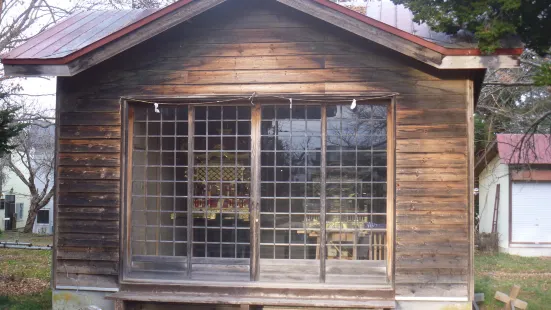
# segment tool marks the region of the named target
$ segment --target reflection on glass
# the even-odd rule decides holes
[[[144,107],[136,106],[133,126],[132,165],[132,195],[131,228],[130,237],[133,262],[131,268],[136,270],[151,267],[179,271],[185,268],[185,264],[175,264],[168,266],[161,266],[152,258],[145,259],[142,257],[153,257],[162,256],[183,257],[187,256],[187,201],[188,197],[187,188],[187,150],[188,128],[188,112],[187,107],[160,107],[160,113],[156,113],[152,107]]]
[[[193,257],[246,258],[250,257],[250,220],[249,216],[250,194],[250,158],[251,143],[250,132],[251,128],[249,107],[227,107],[213,106],[209,107],[196,107],[194,127],[195,132],[194,141],[193,206]]]
[[[260,257],[267,259],[319,259],[319,225],[321,166],[321,106],[304,106],[296,105],[291,109],[287,106],[262,106],[261,139],[261,176]]]
[[[386,106],[358,106],[352,111],[348,105],[334,105],[328,107],[327,130],[327,181],[325,185],[327,213],[326,219],[327,259],[332,260],[385,260],[386,212],[386,147],[387,139]],[[328,277],[329,283],[332,278]]]

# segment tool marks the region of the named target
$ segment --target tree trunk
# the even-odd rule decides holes
[[[34,224],[37,214],[38,210],[36,210],[36,206],[32,205],[31,205],[29,209],[29,211],[28,215],[24,229],[23,233],[31,233],[33,229]]]

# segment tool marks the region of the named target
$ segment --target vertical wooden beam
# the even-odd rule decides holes
[[[513,178],[511,174],[511,166],[510,168],[508,164],[507,167],[507,180],[509,183],[509,205],[508,207],[509,211],[509,215],[507,220],[508,222],[507,226],[509,226],[508,229],[508,235],[509,237],[507,241],[507,246],[509,246],[510,247],[513,242]]]
[[[396,126],[395,119],[396,96],[394,96],[389,104],[387,114],[387,209],[386,242],[387,252],[386,256],[387,264],[387,275],[389,283],[394,283],[394,252],[395,230],[395,208],[396,186],[395,182],[396,176],[396,171],[395,167],[396,163],[395,153],[396,151],[395,134]]]
[[[326,170],[327,132],[327,105],[321,106],[321,139],[322,143],[321,162],[321,177],[320,208],[320,249],[319,253],[320,261],[320,282],[324,283],[326,279],[326,218]]]
[[[193,235],[193,184],[194,162],[193,150],[194,152],[194,108],[191,104],[188,107],[188,147],[187,152],[188,152],[187,189],[188,193],[187,206],[187,253],[187,277],[191,279],[192,268],[193,246],[192,247]]]
[[[467,222],[469,234],[469,260],[468,265],[469,269],[468,292],[468,296],[470,301],[474,300],[474,81],[472,75],[466,82],[466,101],[467,139],[467,159],[468,163],[467,180],[468,210],[468,220]]]
[[[58,226],[58,215],[59,179],[59,175],[58,171],[59,165],[59,152],[61,120],[60,115],[64,97],[63,86],[63,81],[67,78],[57,77],[56,90],[56,108],[55,113],[56,117],[55,136],[55,143],[54,174],[54,182],[55,192],[53,199],[54,212],[53,217],[54,221],[53,226],[54,232],[52,258],[51,281],[51,288],[56,289],[56,282],[57,278],[56,274],[57,266],[57,248],[59,232]],[[1,4],[0,6],[0,12],[1,10]]]
[[[120,210],[120,226],[121,224],[120,234],[121,238],[119,255],[121,262],[119,275],[121,280],[126,273],[131,257],[131,244],[130,240],[131,226],[131,217],[132,173],[131,167],[133,158],[132,148],[134,124],[134,109],[128,105],[127,100],[121,100],[122,129],[121,142],[121,148],[120,169],[122,170],[120,184],[120,188],[122,196]]]
[[[261,154],[260,150],[261,146],[260,142],[261,130],[261,110],[259,104],[252,107],[251,120],[251,184],[250,223],[250,242],[251,246],[250,265],[250,277],[251,281],[259,281],[259,254],[260,240],[259,236],[260,232],[259,218],[260,202],[260,186],[261,172],[260,174]]]

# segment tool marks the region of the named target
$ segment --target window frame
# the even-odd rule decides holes
[[[22,212],[17,212],[18,214],[18,219],[16,220],[23,220],[24,204],[25,203],[16,203],[16,205],[17,211],[21,211]]]
[[[50,209],[42,209],[37,212],[37,224],[45,225],[46,224],[50,224]],[[39,214],[42,210],[43,214],[45,210],[46,211],[48,212],[47,222],[43,223],[39,222]]]
[[[169,283],[183,286],[212,281],[194,280],[189,276],[175,281],[157,280],[132,277],[130,273],[131,253],[130,249],[131,223],[130,218],[132,173],[130,168],[132,164],[132,145],[134,112],[133,106],[141,100],[124,99],[122,103],[122,127],[123,133],[121,141],[122,146],[121,159],[121,185],[123,201],[121,216],[121,257],[120,280],[121,284],[150,283],[154,284]],[[260,225],[257,221],[260,217],[260,176],[261,106],[257,104],[251,107],[251,166],[250,213],[251,219],[250,256],[250,280],[243,282],[213,281],[224,287],[231,287],[233,282],[240,285],[268,287],[282,282],[259,282],[260,265]],[[386,242],[386,255],[385,259],[387,276],[387,284],[394,288],[395,193],[396,189],[395,176],[395,132],[396,128],[395,119],[395,96],[390,96],[374,103],[363,103],[367,105],[372,104],[383,105],[387,107],[387,157]],[[189,139],[188,150],[193,150],[194,107],[199,104],[180,99],[174,106],[183,105],[188,105],[188,135]],[[326,148],[327,122],[322,120],[322,175],[326,175]],[[320,257],[320,269],[321,277],[325,278],[325,256],[326,246],[322,246],[325,240],[320,240]],[[188,250],[186,258],[188,266],[187,271],[190,276],[193,257],[191,253],[192,242],[188,238]],[[320,97],[318,102],[313,100],[312,104],[322,105],[322,118],[326,117],[326,106],[332,103],[324,103],[324,97]],[[303,286],[314,287],[321,285],[325,287],[342,286],[336,284],[322,283],[299,283]],[[190,207],[193,182],[188,179],[188,211]],[[320,212],[320,219],[325,218],[326,212],[325,199],[322,199],[322,206]],[[227,97],[209,97],[201,100],[210,101],[227,100]],[[188,177],[193,174],[193,161],[188,161]],[[231,106],[237,105],[248,104],[248,101],[232,101]],[[320,234],[325,235],[325,225],[322,225]],[[159,98],[146,98],[152,102],[158,102]],[[280,104],[269,101],[269,105]],[[188,229],[193,225],[188,223]],[[345,96],[338,99],[350,98]],[[188,217],[189,222],[193,219]]]

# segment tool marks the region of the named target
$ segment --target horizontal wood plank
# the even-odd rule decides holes
[[[74,180],[61,179],[59,182],[59,192],[69,192],[84,193],[88,192],[95,193],[120,193],[120,182],[115,180]]]
[[[105,234],[101,233],[95,234],[71,233],[63,233],[59,232],[57,244],[61,247],[106,247],[117,248],[119,244],[119,236],[116,234]]]
[[[66,153],[119,153],[121,148],[120,140],[116,139],[90,139],[74,140],[70,140],[61,139],[59,142],[59,152]]]
[[[79,260],[102,261],[109,261],[118,262],[119,258],[119,251],[115,249],[109,248],[105,248],[67,247],[58,247],[56,254],[58,259],[69,260]]]
[[[120,166],[120,153],[59,153],[59,166],[70,166],[103,167],[116,167]]]
[[[61,273],[61,272],[77,274],[102,275],[118,275],[118,262],[104,261],[75,260],[60,260],[56,265],[56,271]]]
[[[400,268],[397,266],[396,272],[398,273],[395,280],[396,284],[416,283],[425,284],[458,284],[467,283],[466,268],[462,269],[463,274],[428,274],[426,270],[420,270],[416,268],[410,269]],[[411,270],[411,275],[406,273]]]
[[[458,92],[463,91],[464,85],[464,81],[457,85],[448,81],[436,83],[433,81],[420,81],[413,83],[407,81],[402,83],[374,82],[347,82],[303,83],[262,83],[210,85],[160,85],[151,83],[146,85],[132,86],[131,85],[125,86],[118,84],[103,84],[98,90],[98,96],[102,96],[111,97],[115,94],[120,94],[124,96],[130,96],[137,92],[142,93],[146,93],[150,96],[167,96],[204,95],[236,95],[251,94],[255,92],[258,94],[290,93],[311,94],[335,94],[360,95],[368,93],[374,94],[383,93],[423,93],[430,92],[442,95],[446,95],[450,92]],[[76,125],[88,125],[86,124],[73,124]]]
[[[416,268],[423,269],[447,269],[458,268],[463,269],[468,267],[468,261],[467,256],[456,255],[450,256],[417,257],[407,256],[403,256],[396,257],[396,265],[402,270],[411,270]]]
[[[466,154],[467,138],[447,138],[445,139],[396,139],[396,153],[442,153],[446,156],[450,153],[462,154]],[[398,159],[401,155],[397,155]]]
[[[73,100],[67,99],[62,106],[61,112],[120,112],[121,107],[119,99],[102,99],[104,100],[89,98],[81,98]]]
[[[396,181],[399,182],[427,181],[458,182],[463,181],[467,173],[465,169],[453,168],[396,168]]]
[[[108,167],[75,167],[59,166],[59,179],[82,179],[87,180],[93,179],[116,180],[120,178],[120,168]]]
[[[435,124],[431,121],[427,121],[422,125],[401,125],[397,126],[396,133],[396,139],[434,139],[447,138],[466,137],[467,133],[466,124]]]
[[[416,213],[406,212],[396,214],[396,224],[453,224],[467,224],[467,218],[466,214],[458,213],[452,213],[436,214],[424,215]]]
[[[458,182],[410,182],[402,181],[396,183],[396,193],[402,201],[406,196],[411,197],[461,197],[460,201],[464,201],[467,193],[466,183],[460,181]]]
[[[116,194],[101,193],[59,193],[58,204],[60,205],[81,206],[108,207],[118,207],[120,204],[120,195]]]
[[[83,220],[98,220],[115,221],[119,220],[120,216],[118,208],[108,207],[86,207],[64,206],[58,206],[58,226],[64,221]]]
[[[60,126],[60,138],[63,139],[117,139],[121,138],[121,126],[95,126],[92,125],[88,126]]]
[[[58,231],[62,233],[94,233],[101,232],[107,234],[111,234],[118,233],[119,229],[120,229],[118,221],[107,221],[103,220],[101,221],[87,220],[89,221],[81,220],[74,220],[72,221],[61,221],[58,225]]]
[[[450,154],[438,153],[400,153],[399,156],[396,156],[396,168],[404,168],[408,167],[413,168],[455,168],[466,169],[467,162],[466,161],[466,153],[454,153]]]
[[[323,42],[327,39],[326,34],[312,28],[299,27],[297,28],[284,28],[262,29],[220,29],[216,31],[193,29],[193,37],[189,39],[196,44],[224,44],[229,43],[233,44],[254,43],[267,43],[290,42]]]
[[[65,112],[60,114],[60,126],[65,126],[72,125],[70,126],[91,125],[103,126],[112,125],[121,125],[121,118],[120,113],[114,113],[100,112],[96,113],[74,112]]]
[[[203,44],[186,40],[186,42],[178,41],[168,42],[166,50],[157,50],[153,52],[164,58],[155,58],[154,63],[161,63],[165,61],[176,62],[180,59],[196,57],[253,57],[276,56],[322,55],[339,55],[354,54],[361,55],[363,50],[352,45],[339,42],[281,42],[259,43],[248,43]]]
[[[108,288],[119,288],[118,276],[112,275],[96,275],[78,274],[74,274],[63,272],[56,272],[56,285],[59,286],[89,287]]]
[[[420,109],[418,110],[407,110],[399,111],[396,115],[396,123],[398,127],[410,125],[418,125],[422,128],[428,124],[436,124],[459,125],[465,126],[466,118],[466,114],[464,110],[460,109],[438,109],[432,110]],[[466,137],[466,127],[462,127],[463,131]]]
[[[429,94],[409,95],[401,94],[397,96],[396,105],[396,109],[398,114],[403,112],[405,110],[436,109],[446,110],[447,109],[455,109],[464,110],[466,115],[465,103],[466,99],[465,94],[457,94],[453,95],[449,94],[446,96],[437,96]]]

